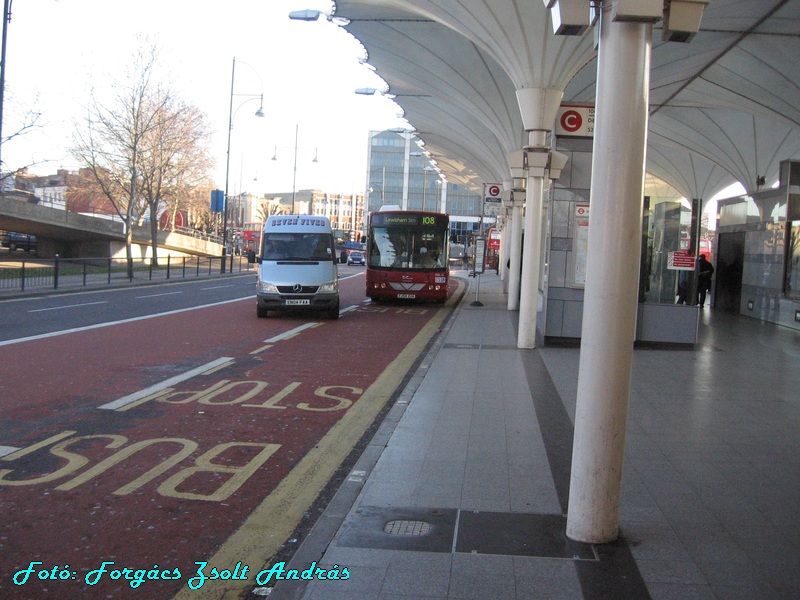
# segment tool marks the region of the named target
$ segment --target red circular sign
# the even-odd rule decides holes
[[[499,197],[500,195],[500,190],[499,186],[495,185],[491,185],[488,189],[488,196],[491,197]]]
[[[583,124],[583,119],[580,113],[574,110],[567,110],[562,115],[560,121],[561,127],[568,132],[573,133],[579,130]]]

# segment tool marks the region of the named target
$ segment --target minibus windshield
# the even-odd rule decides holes
[[[331,261],[335,258],[332,243],[332,235],[325,233],[297,233],[276,232],[264,234],[262,257],[266,260],[315,261]]]

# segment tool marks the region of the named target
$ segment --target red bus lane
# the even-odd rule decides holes
[[[336,321],[288,317],[256,319],[254,301],[249,300],[0,347],[0,391],[3,399],[0,432],[0,507],[5,518],[0,528],[0,598],[123,598],[220,597],[224,591],[252,587],[260,570],[291,533],[307,509],[398,386],[405,373],[439,327],[448,309],[427,305],[382,305],[363,303],[363,278],[343,283],[343,297],[357,307]]]

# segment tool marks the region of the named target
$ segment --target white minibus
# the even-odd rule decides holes
[[[257,260],[259,264],[257,271],[257,316],[263,318],[268,316],[268,312],[293,309],[308,309],[324,311],[331,320],[339,317],[339,294],[337,262],[331,225],[328,218],[308,215],[274,215],[267,218],[261,241],[261,253]]]

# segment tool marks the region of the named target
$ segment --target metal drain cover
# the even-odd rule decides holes
[[[431,524],[425,521],[413,520],[393,520],[386,523],[383,529],[385,533],[393,535],[410,536],[423,536],[428,534],[431,528]]]

